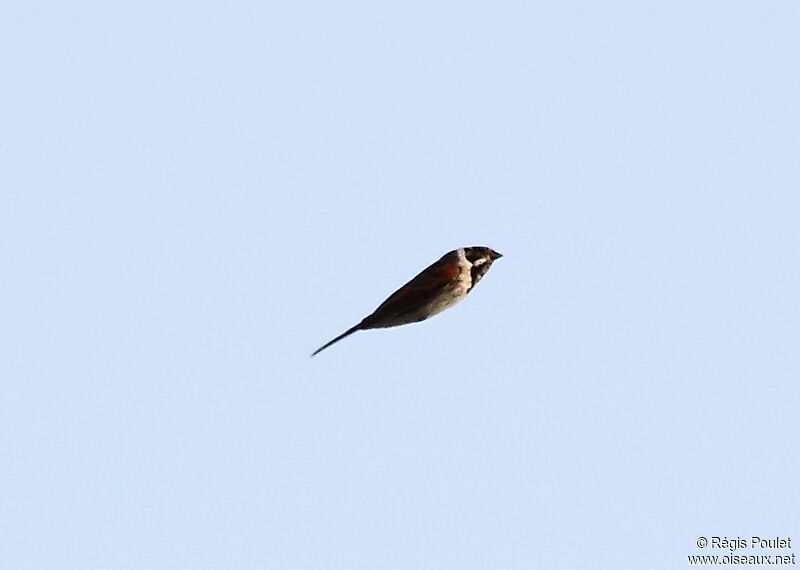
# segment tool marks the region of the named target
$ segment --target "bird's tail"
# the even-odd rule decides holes
[[[330,346],[362,328],[362,322],[352,327],[343,333],[328,342],[319,348],[311,354],[311,358],[312,357]]]

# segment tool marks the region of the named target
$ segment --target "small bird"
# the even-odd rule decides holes
[[[495,260],[503,256],[487,246],[476,246],[456,249],[447,253],[391,295],[372,313],[366,317],[362,321],[327,343],[312,353],[312,357],[328,347],[359,330],[392,327],[422,321],[452,306],[464,298],[487,272]]]

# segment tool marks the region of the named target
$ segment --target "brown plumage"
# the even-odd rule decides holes
[[[465,297],[489,269],[494,261],[503,255],[485,246],[475,246],[454,250],[446,254],[388,297],[376,310],[354,326],[316,350],[312,356],[353,333],[360,330],[391,327],[422,321],[450,307]]]

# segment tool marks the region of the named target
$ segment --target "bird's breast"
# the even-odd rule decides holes
[[[457,250],[458,263],[460,271],[457,277],[446,287],[442,291],[438,296],[431,300],[428,304],[421,308],[421,320],[437,314],[454,305],[465,297],[471,287],[472,283],[471,271],[472,265],[466,258],[463,248]]]

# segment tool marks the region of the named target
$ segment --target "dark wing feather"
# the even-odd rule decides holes
[[[314,352],[313,356],[337,342],[359,330],[380,327],[382,321],[398,317],[406,313],[411,312],[432,301],[459,276],[461,269],[458,263],[458,256],[457,251],[452,251],[424,270],[410,281],[387,298],[373,313],[366,317],[359,323],[325,344]]]
[[[391,295],[370,315],[363,320],[361,325],[367,328],[373,323],[383,319],[396,317],[425,305],[439,295],[441,291],[450,285],[460,274],[456,253],[451,252],[424,270],[406,284]]]

